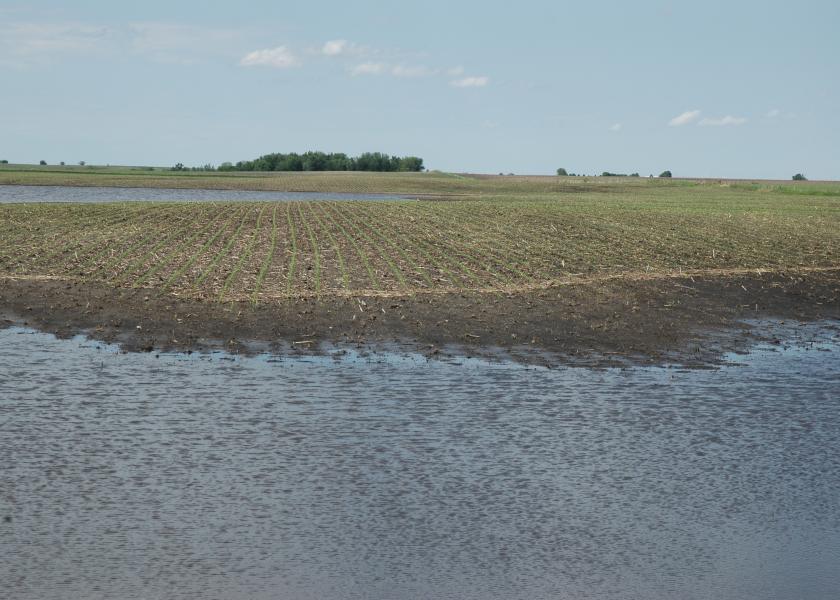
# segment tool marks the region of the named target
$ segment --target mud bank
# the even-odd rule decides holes
[[[219,303],[158,295],[154,289],[117,288],[62,280],[3,280],[0,292],[0,326],[24,325],[65,337],[82,333],[94,339],[119,344],[127,351],[207,351],[217,349],[246,353],[267,349],[283,354],[317,353],[325,347],[351,347],[372,352],[383,349],[419,352],[429,355],[505,356],[542,364],[578,364],[586,366],[675,363],[694,367],[715,364],[724,352],[746,350],[755,341],[773,341],[774,333],[744,321],[769,318],[803,322],[840,319],[840,270],[814,273],[775,273],[720,277],[671,277],[566,285],[520,294],[469,293],[425,296],[291,299],[259,306],[243,303]]]

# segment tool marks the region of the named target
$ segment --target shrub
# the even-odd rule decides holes
[[[807,179],[803,174],[799,173],[798,173],[793,176],[792,175],[792,180],[797,181],[807,181]]]
[[[78,162],[79,166],[85,166],[86,162],[83,160]]]
[[[671,171],[667,170],[665,171],[664,171],[658,176],[661,178],[670,178],[673,176],[672,175]]]
[[[564,168],[558,168],[556,171],[557,176],[568,176],[568,173],[566,169]]]
[[[46,166],[48,163],[44,160],[40,160],[39,164],[42,166]]]

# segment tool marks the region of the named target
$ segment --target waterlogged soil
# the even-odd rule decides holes
[[[217,349],[249,354],[267,349],[282,354],[314,353],[341,345],[372,352],[397,348],[429,355],[504,356],[541,364],[578,364],[596,366],[673,363],[698,366],[716,364],[723,353],[744,350],[757,340],[773,341],[771,334],[745,321],[772,318],[801,323],[818,320],[840,320],[840,270],[815,273],[781,273],[732,277],[623,279],[557,287],[520,294],[484,293],[438,294],[385,297],[333,297],[290,299],[256,306],[249,303],[219,303],[158,294],[155,290],[118,288],[58,280],[5,280],[0,291],[0,326],[25,325],[65,338],[82,333],[100,341],[120,343],[126,351],[207,351]]]

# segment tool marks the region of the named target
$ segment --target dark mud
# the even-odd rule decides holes
[[[478,294],[420,295],[392,298],[331,298],[290,300],[259,306],[204,301],[157,295],[153,289],[123,289],[66,281],[4,280],[0,292],[0,326],[26,325],[64,338],[83,333],[94,339],[121,344],[126,351],[206,351],[218,349],[246,353],[268,350],[284,354],[318,353],[322,348],[349,347],[371,352],[397,349],[430,355],[504,356],[533,363],[605,366],[673,363],[699,367],[717,364],[724,352],[745,351],[756,341],[773,341],[773,332],[747,322],[768,318],[800,322],[840,320],[840,270],[807,274],[789,273],[701,278],[665,278],[639,281],[615,280],[590,284],[566,285],[524,294]]]

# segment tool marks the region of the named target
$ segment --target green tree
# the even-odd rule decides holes
[[[46,166],[48,163],[44,160],[40,160],[39,164],[42,166]]]
[[[799,173],[798,173],[793,176],[792,175],[792,180],[797,181],[807,181],[807,179],[803,174]]]
[[[566,169],[564,168],[558,168],[556,171],[557,176],[568,176],[568,173]]]
[[[2,160],[0,160],[0,164],[9,164],[9,161],[4,159]]]
[[[672,174],[670,170],[665,170],[667,171],[663,171],[659,176],[661,178],[671,178],[672,176]]]

